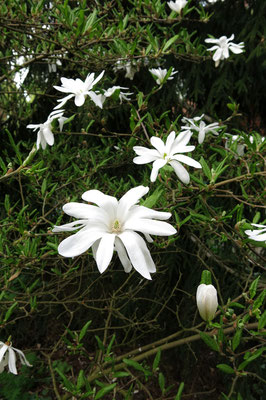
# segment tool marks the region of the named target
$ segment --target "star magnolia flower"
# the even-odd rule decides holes
[[[76,79],[61,78],[62,86],[54,86],[54,88],[62,92],[67,93],[71,93],[71,94],[59,100],[56,100],[60,103],[53,109],[61,108],[70,98],[74,97],[75,105],[79,107],[83,105],[85,101],[87,94],[95,104],[101,108],[102,108],[101,103],[98,97],[92,90],[95,85],[103,76],[105,71],[102,71],[100,75],[95,79],[94,78],[95,74],[93,73],[89,74],[84,82],[78,78]]]
[[[154,69],[149,69],[149,70],[153,76],[156,81],[157,84],[160,85],[162,84],[165,77],[168,71],[167,72],[167,69],[156,68],[158,69],[152,68]],[[173,79],[173,75],[174,75],[179,71],[174,71],[174,68],[173,68],[170,76],[169,76],[167,80],[171,80]]]
[[[125,78],[127,78],[131,80],[133,80],[135,73],[139,71],[139,66],[137,65],[135,60],[129,61],[126,62],[122,60],[118,60],[113,68],[114,72],[116,72],[120,70],[124,70],[126,71]]]
[[[167,3],[170,8],[174,11],[178,13],[180,13],[183,8],[185,7],[188,2],[187,0],[175,0],[175,2],[173,1],[171,1]]]
[[[203,320],[207,321],[211,321],[213,319],[217,309],[218,305],[217,292],[214,286],[212,285],[200,284],[197,289],[196,296],[196,300],[198,309],[201,316]]]
[[[224,59],[229,58],[229,50],[236,54],[239,54],[243,52],[244,44],[244,42],[238,43],[240,44],[228,43],[234,39],[234,34],[232,34],[230,38],[225,37],[227,36],[222,36],[218,39],[207,38],[205,41],[207,43],[214,43],[215,45],[208,49],[206,50],[211,51],[216,51],[213,55],[213,59],[215,62],[215,67],[218,67],[220,61]]]
[[[151,182],[155,182],[160,168],[164,167],[166,164],[170,164],[173,168],[177,176],[183,183],[188,184],[190,180],[189,174],[180,162],[182,162],[190,166],[197,168],[202,168],[201,164],[190,157],[179,153],[186,153],[194,150],[196,146],[186,146],[193,134],[189,131],[181,132],[177,137],[173,130],[168,137],[165,144],[160,138],[153,136],[150,141],[152,145],[156,149],[150,149],[140,146],[132,147],[138,156],[133,159],[133,162],[137,164],[144,164],[153,162],[153,166],[150,178]]]
[[[96,262],[100,273],[104,272],[110,263],[113,255],[113,251],[116,250],[119,258],[126,272],[130,272],[133,266],[144,278],[151,279],[150,273],[155,272],[156,268],[149,251],[144,240],[136,231],[143,233],[148,242],[153,242],[149,234],[154,234],[162,236],[174,235],[177,231],[168,223],[157,220],[166,220],[170,218],[171,214],[167,212],[160,212],[141,206],[137,205],[141,197],[149,191],[149,187],[139,186],[128,191],[119,201],[114,197],[104,194],[98,190],[89,190],[82,195],[82,199],[95,205],[74,202],[65,204],[62,208],[66,214],[79,218],[79,220],[60,226],[54,226],[53,232],[81,230],[63,241],[59,244],[58,253],[65,257],[75,257],[85,252],[91,247]]]
[[[130,92],[124,93],[120,90],[123,89],[129,89],[125,87],[116,86],[114,86],[105,91],[104,89],[104,94],[100,94],[98,95],[100,99],[102,105],[102,107],[106,99],[107,98],[111,96],[115,93],[115,91],[119,90],[119,96],[120,102],[121,104],[123,100],[130,100],[130,97],[127,96],[129,96],[133,94],[134,93],[128,93]]]
[[[16,360],[16,352],[18,353],[20,360],[23,365],[32,366],[27,360],[23,352],[22,351],[11,346],[11,343],[9,342],[4,343],[0,341],[0,373],[2,373],[5,367],[8,366],[10,372],[16,375],[17,375]]]
[[[251,225],[258,228],[262,228],[261,229],[255,230],[247,230],[246,229],[245,234],[249,236],[249,239],[256,241],[263,242],[265,241],[266,244],[266,225],[258,224],[254,224],[252,223]]]
[[[65,121],[67,118],[62,116],[64,115],[63,114],[64,110],[56,110],[49,114],[49,115],[46,122],[42,124],[31,124],[27,125],[27,128],[35,130],[39,129],[37,135],[37,140],[36,145],[38,150],[41,144],[43,150],[45,149],[47,144],[51,147],[54,143],[54,136],[52,130],[52,121],[56,119],[58,119],[59,124],[60,132],[62,132],[63,125]]]
[[[218,123],[214,123],[207,125],[204,121],[200,121],[198,126],[194,121],[199,121],[204,115],[204,114],[200,117],[195,117],[193,121],[193,119],[187,119],[185,118],[181,120],[188,120],[188,125],[181,126],[182,131],[183,130],[190,130],[197,131],[198,133],[198,142],[200,145],[204,141],[206,133],[211,132],[216,135],[218,134],[217,129],[221,129]]]

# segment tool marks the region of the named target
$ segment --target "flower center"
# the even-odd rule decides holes
[[[121,225],[119,221],[117,220],[115,220],[112,225],[111,228],[112,233],[120,233],[121,231]]]

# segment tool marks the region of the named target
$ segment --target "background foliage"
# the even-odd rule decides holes
[[[265,162],[262,138],[265,132],[265,25],[266,6],[264,0],[226,0],[211,4],[191,0],[180,16],[171,12],[166,2],[158,0],[106,1],[29,1],[8,0],[0,9],[1,105],[1,206],[0,339],[4,341],[11,335],[15,346],[25,351],[34,368],[22,368],[19,377],[3,372],[0,376],[0,394],[3,399],[64,399],[68,398],[159,399],[262,399],[266,363],[262,357],[265,316],[262,309],[264,298],[265,245],[249,241],[244,233],[250,222],[262,223],[265,218]],[[142,184],[151,187],[143,205],[172,213],[171,222],[179,233],[170,239],[157,237],[149,247],[158,270],[150,282],[135,273],[125,274],[116,255],[105,274],[100,275],[90,252],[72,260],[58,256],[57,247],[63,236],[51,233],[51,227],[71,221],[61,210],[66,201],[80,201],[83,191],[97,188],[107,194],[121,197],[129,188]],[[133,165],[134,144],[149,146],[148,138],[155,135],[165,138],[171,130],[180,131],[182,116],[193,117],[205,113],[208,122],[219,121],[222,129],[218,137],[209,136],[193,153],[193,157],[202,162],[203,170],[190,170],[191,182],[187,187],[179,183],[174,173],[165,168],[154,185],[149,182],[150,166]],[[35,151],[36,134],[26,128],[27,124],[44,122],[60,97],[52,85],[60,85],[60,76],[85,79],[88,73],[95,72],[97,76],[104,68],[105,72],[103,83],[105,89],[116,84],[130,89],[132,101],[120,103],[115,99],[108,99],[101,110],[88,100],[78,109],[72,101],[67,102],[65,115],[71,118],[60,134],[55,126],[55,145],[45,150]],[[214,324],[208,330],[196,311],[195,294],[203,269],[211,271],[219,296],[220,308]],[[208,35],[229,37],[234,32],[236,43],[245,42],[245,53],[233,56],[216,68],[204,42]],[[148,70],[159,66],[166,68],[174,67],[178,74],[159,89]],[[237,142],[225,146],[227,132],[240,135],[245,145],[244,156],[237,155]],[[124,70],[114,71],[117,60],[131,63],[136,72],[132,80],[126,78]],[[25,68],[29,71],[21,86],[14,80]],[[198,145],[193,135],[192,143]]]

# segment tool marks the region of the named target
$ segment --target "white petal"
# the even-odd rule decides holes
[[[107,213],[112,219],[116,217],[116,213],[118,202],[116,198],[112,196],[106,195],[101,192],[98,190],[89,190],[84,193],[83,192],[82,199],[88,202],[97,204],[100,207],[104,208]]]
[[[42,131],[39,131],[40,137],[40,142],[43,150],[45,150],[47,143],[44,136]]]
[[[219,47],[216,51],[213,56],[213,60],[216,61],[220,60],[222,56],[222,49]]]
[[[0,349],[0,362],[1,362],[8,348],[8,346],[2,342],[1,343],[2,347]]]
[[[10,346],[9,348],[9,352],[8,363],[9,371],[14,374],[17,375],[16,360],[16,356],[14,351]]]
[[[174,168],[176,174],[180,180],[181,181],[186,184],[187,184],[190,182],[190,178],[189,174],[185,168],[179,162],[175,160],[173,160],[168,163]]]
[[[54,144],[54,136],[50,128],[49,127],[45,127],[43,130],[43,135],[47,143],[51,146]]]
[[[239,46],[241,45],[231,44],[229,46],[230,51],[231,51],[235,54],[239,54],[243,52],[243,49]]]
[[[115,241],[115,248],[118,254],[119,259],[123,266],[126,273],[129,273],[132,269],[132,265],[128,257],[124,246],[121,240],[118,236],[116,236]]]
[[[98,83],[98,82],[103,76],[105,72],[105,70],[103,70],[100,74],[93,82],[93,86],[92,87],[97,83]]]
[[[92,218],[97,220],[106,221],[108,220],[108,216],[105,211],[105,210],[99,207],[92,205],[85,204],[76,202],[72,202],[65,204],[63,207],[63,211],[67,214],[76,218],[87,219]]]
[[[121,199],[119,200],[117,210],[117,218],[122,220],[125,218],[128,211],[133,205],[137,204],[142,197],[148,193],[149,189],[148,187],[140,186],[131,189],[123,195]]]
[[[261,228],[265,228],[266,230],[266,225],[259,224],[251,223],[251,225],[257,227]]]
[[[159,160],[154,161],[150,177],[151,182],[155,182],[156,178],[157,178],[159,169],[166,165],[167,161],[164,159],[157,159]]]
[[[94,103],[94,104],[102,109],[103,107],[103,105],[105,98],[103,99],[101,94],[99,95],[98,95],[95,93],[91,91],[89,91],[88,94],[91,99]]]
[[[78,94],[76,94],[75,97],[74,101],[76,106],[79,107],[83,105],[85,101],[85,95],[82,93]]]
[[[59,100],[56,100],[60,103],[58,105],[54,107],[54,110],[61,109],[59,108],[63,107],[66,102],[71,98],[75,96],[74,94],[71,94]]]
[[[59,244],[58,249],[59,254],[65,257],[72,257],[79,256],[90,248],[94,242],[104,235],[105,232],[101,231],[97,231],[93,229],[85,229],[65,239]]]
[[[14,351],[16,351],[18,353],[22,364],[26,365],[30,367],[32,366],[27,360],[23,352],[20,350],[16,348],[12,347]]]
[[[149,163],[155,161],[158,157],[159,156],[155,156],[147,154],[145,155],[138,156],[133,159],[133,162],[136,164],[140,164],[138,165]]]
[[[165,148],[165,153],[169,154],[170,152],[171,147],[173,144],[176,136],[174,131],[172,131],[168,136],[166,141]]]
[[[171,217],[171,213],[169,212],[162,212],[151,209],[144,206],[137,206],[131,208],[128,214],[128,220],[131,218],[148,218],[162,220],[166,220],[170,218]]]
[[[140,273],[143,277],[147,279],[151,279],[150,272],[155,272],[156,268],[149,251],[143,238],[136,233],[131,231],[125,231],[119,235],[119,237],[123,243],[125,247],[130,260],[135,270]]]
[[[177,232],[175,228],[173,228],[170,224],[166,222],[149,219],[135,219],[131,218],[131,219],[125,222],[124,227],[125,230],[131,230],[138,231],[142,233],[153,234],[151,235],[167,236],[175,234]]]
[[[37,134],[37,138],[36,145],[38,151],[40,146],[41,140],[41,135],[39,130]]]
[[[190,157],[187,156],[182,154],[177,154],[179,155],[172,156],[173,160],[179,161],[186,164],[190,166],[192,166],[196,168],[202,168],[201,164],[195,160]]]
[[[114,247],[114,243],[116,235],[114,234],[107,233],[102,236],[102,237],[99,243],[98,250],[97,248],[96,255],[96,262],[100,273],[102,273],[106,270],[110,263],[113,255]]]
[[[153,147],[155,147],[161,155],[163,155],[165,151],[165,146],[163,141],[158,137],[152,136],[154,137],[151,137],[150,141]]]
[[[86,225],[87,221],[88,220],[79,220],[59,226],[54,226],[54,229],[53,227],[52,232],[72,231],[82,228]]]

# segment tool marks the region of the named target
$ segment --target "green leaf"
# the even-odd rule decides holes
[[[85,335],[87,331],[87,330],[90,325],[92,321],[90,319],[82,328],[79,335],[79,342],[81,342],[81,341]]]
[[[157,202],[161,197],[164,191],[165,190],[160,187],[157,187],[155,191],[147,198],[145,200],[141,205],[149,208],[152,208]]]
[[[248,364],[256,359],[262,355],[262,354],[266,349],[266,347],[262,347],[256,351],[246,360],[241,363],[238,367],[238,371],[240,371],[244,369]]]
[[[179,388],[176,396],[174,400],[181,400],[181,396],[184,388],[184,382],[180,382],[182,383],[179,385]]]
[[[152,370],[155,371],[157,368],[159,364],[161,356],[161,351],[160,348],[157,352],[153,362]]]
[[[177,34],[166,42],[162,50],[162,52],[164,52],[178,39],[179,35],[180,34]]]
[[[260,278],[260,276],[258,276],[251,284],[249,289],[250,295],[251,300],[256,294],[258,283],[258,282]]]
[[[234,352],[235,350],[238,346],[240,342],[242,335],[242,329],[238,329],[235,334],[232,341],[232,348]]]
[[[123,361],[127,366],[135,368],[137,370],[141,371],[145,373],[147,372],[143,366],[137,362],[133,360],[127,359],[123,359]]]
[[[109,344],[107,348],[106,355],[109,355],[111,351],[113,343],[115,339],[116,335],[114,333]]]
[[[212,175],[211,171],[209,167],[203,158],[203,156],[202,158],[201,156],[200,163],[202,166],[203,171],[206,177],[211,181],[212,177]]]
[[[262,305],[264,301],[264,299],[266,295],[266,290],[263,290],[260,294],[256,299],[253,304],[253,311],[257,310]]]
[[[259,320],[258,327],[258,329],[263,329],[265,327],[266,323],[266,309],[261,316]]]
[[[234,374],[235,372],[233,368],[226,364],[219,364],[215,366],[217,367],[217,368],[224,372],[228,374]]]
[[[200,336],[201,338],[205,343],[205,344],[213,350],[219,352],[219,348],[218,344],[215,340],[205,333],[204,332],[200,332]]]
[[[97,341],[99,349],[104,352],[105,350],[105,348],[102,341],[101,340],[96,334],[95,337]]]
[[[12,304],[9,308],[5,314],[4,321],[5,322],[7,321],[13,312],[13,311],[16,307],[18,303],[16,302]]]
[[[165,380],[164,376],[160,371],[158,378],[159,385],[161,390],[162,394],[164,394],[165,388]]]
[[[108,385],[99,390],[99,393],[98,391],[95,397],[95,400],[97,400],[101,398],[105,395],[111,391],[116,387],[116,383],[115,383]]]

